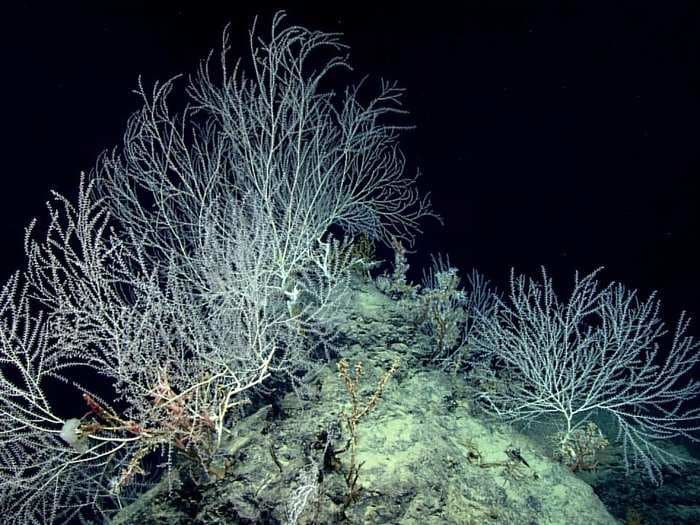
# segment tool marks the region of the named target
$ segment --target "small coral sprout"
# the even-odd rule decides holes
[[[351,455],[347,473],[345,477],[348,491],[342,508],[343,512],[352,502],[356,501],[362,488],[357,482],[362,463],[357,464],[358,426],[361,419],[376,408],[386,386],[399,367],[399,363],[397,359],[380,379],[372,395],[366,403],[362,403],[360,399],[360,383],[363,371],[362,362],[356,362],[352,377],[349,370],[350,366],[344,358],[337,364],[339,375],[344,384],[351,400],[350,412],[344,412],[343,417],[350,433],[348,444],[344,451],[350,450]]]

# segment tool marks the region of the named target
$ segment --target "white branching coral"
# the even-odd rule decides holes
[[[480,397],[493,412],[509,420],[527,422],[553,418],[561,424],[561,442],[567,445],[575,441],[593,418],[603,416],[615,423],[617,440],[623,445],[626,468],[644,468],[652,481],[660,482],[664,468],[675,470],[683,460],[658,443],[677,437],[699,440],[694,434],[700,427],[700,409],[688,406],[700,392],[700,384],[691,378],[700,358],[698,341],[686,334],[689,320],[683,313],[670,337],[670,345],[662,351],[660,344],[668,332],[659,314],[661,304],[653,295],[645,300],[618,283],[601,288],[596,279],[598,271],[584,277],[576,276],[574,288],[567,301],[561,301],[556,295],[551,280],[544,271],[540,282],[512,275],[509,301],[499,301],[496,314],[488,317],[478,339],[483,349],[494,362],[501,375],[513,378],[502,388],[481,390]]]
[[[404,159],[397,145],[399,127],[391,117],[402,114],[399,89],[383,82],[378,94],[361,103],[359,87],[348,88],[341,100],[323,86],[330,71],[346,67],[345,47],[335,35],[283,24],[284,14],[277,14],[267,40],[250,31],[250,66],[228,64],[229,34],[225,30],[219,74],[207,58],[185,89],[193,101],[181,115],[171,112],[167,101],[177,79],[155,85],[150,93],[138,82],[144,106],[129,119],[123,145],[101,156],[93,173],[81,179],[77,204],[57,193],[49,204],[49,224],[40,240],[31,225],[26,236],[27,268],[9,279],[0,294],[0,512],[11,524],[66,522],[81,514],[103,518],[119,503],[118,492],[144,471],[144,460],[151,454],[164,454],[169,465],[174,453],[206,470],[249,393],[268,380],[290,378],[297,382],[320,362],[318,348],[329,350],[348,290],[353,255],[344,239],[360,233],[384,241],[394,235],[410,242],[421,218],[432,214],[427,200],[418,194],[413,179],[404,176]]]

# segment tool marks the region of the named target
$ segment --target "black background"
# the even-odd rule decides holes
[[[148,84],[194,70],[198,60],[220,44],[222,28],[231,21],[233,54],[247,53],[247,29],[257,13],[265,29],[278,6],[288,10],[289,22],[345,34],[357,80],[364,74],[396,81],[407,90],[405,105],[416,128],[403,138],[411,172],[422,169],[421,187],[432,192],[435,207],[444,218],[445,227],[429,221],[411,262],[416,269],[426,264],[429,253],[444,252],[464,271],[474,266],[504,288],[510,268],[533,274],[544,264],[564,292],[577,269],[586,272],[605,265],[604,280],[618,280],[645,293],[658,289],[670,321],[684,309],[700,315],[700,257],[697,253],[700,98],[700,12],[697,2],[469,2],[459,9],[421,1],[416,7],[334,2],[323,8],[309,4],[245,5],[239,2],[171,2],[165,4],[22,2],[3,8],[0,42],[2,119],[0,208],[3,279],[22,264],[22,231],[34,215],[42,219],[50,188],[75,195],[80,170],[89,171],[99,152],[119,142],[128,114],[139,106],[138,96],[130,94],[140,74]],[[700,334],[697,321],[690,330]]]

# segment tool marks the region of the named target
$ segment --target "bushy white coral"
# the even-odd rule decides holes
[[[57,193],[49,204],[49,225],[42,240],[29,229],[26,237],[27,269],[11,278],[0,292],[0,512],[9,524],[67,522],[84,512],[107,515],[116,503],[115,493],[141,473],[146,456],[161,452],[170,467],[174,453],[207,469],[247,395],[266,381],[300,380],[319,363],[318,349],[332,344],[336,324],[346,298],[352,258],[346,245],[329,237],[331,228],[387,241],[396,237],[410,243],[421,218],[432,214],[428,201],[418,194],[413,179],[404,176],[404,159],[397,146],[397,125],[391,118],[404,113],[400,106],[401,90],[386,82],[365,104],[359,102],[358,88],[348,88],[340,99],[321,87],[330,72],[347,66],[343,45],[336,35],[283,24],[284,14],[278,13],[267,39],[250,30],[250,66],[228,64],[229,32],[224,31],[220,78],[205,59],[185,90],[193,102],[179,115],[171,113],[168,100],[176,78],[147,90],[138,82],[144,106],[129,119],[123,146],[101,156],[93,173],[82,179],[77,204]],[[58,384],[75,391],[64,408],[48,394]],[[87,386],[100,385],[103,398]]]
[[[653,294],[645,300],[619,283],[601,287],[597,280],[598,271],[582,277],[577,274],[572,292],[566,300],[560,300],[555,293],[552,281],[543,269],[542,279],[538,281],[512,275],[509,301],[499,301],[495,315],[487,317],[479,339],[482,351],[492,360],[500,373],[512,377],[513,381],[504,388],[481,390],[479,396],[495,414],[512,421],[529,422],[554,418],[561,426],[561,443],[570,444],[580,438],[580,430],[600,415],[610,418],[617,429],[616,440],[623,446],[626,468],[643,468],[653,482],[661,482],[663,469],[675,470],[685,461],[664,447],[663,443],[678,436],[698,441],[695,433],[700,427],[700,409],[690,407],[700,392],[700,383],[692,379],[693,372],[700,359],[699,342],[686,334],[689,320],[682,314],[666,348],[661,352],[661,342],[668,332],[659,314],[660,304]]]

